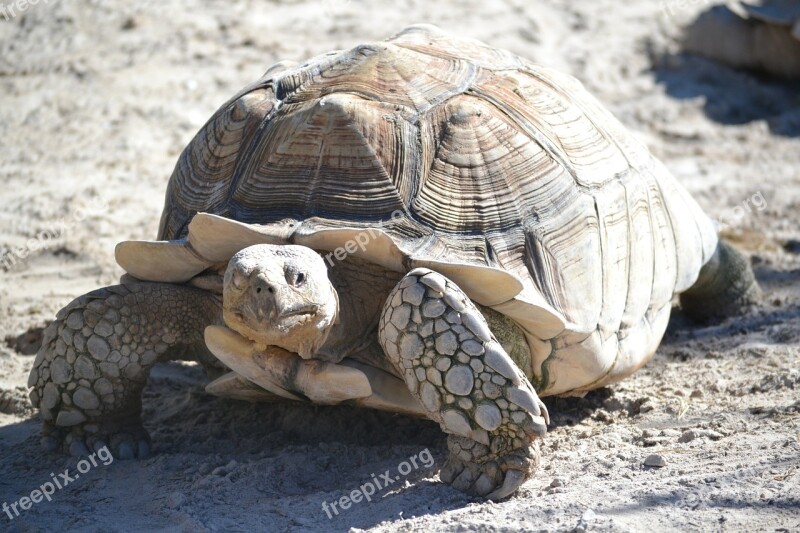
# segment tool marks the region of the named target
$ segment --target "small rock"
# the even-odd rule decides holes
[[[562,480],[558,478],[554,478],[549,486],[551,488],[557,488],[563,486],[563,482]]]
[[[679,443],[687,443],[699,438],[707,438],[713,440],[718,440],[725,436],[718,432],[712,430],[696,429],[692,430],[688,430],[683,433],[678,440]]]
[[[234,470],[238,463],[234,460],[232,460],[225,465],[214,468],[211,473],[212,475],[217,476],[223,477],[228,475]]]
[[[587,509],[582,515],[577,524],[572,531],[578,533],[583,533],[589,531],[591,526],[591,522],[595,520],[597,514],[591,509]]]
[[[185,502],[186,498],[184,494],[176,491],[170,494],[167,498],[166,502],[166,506],[171,509],[175,509],[178,508]]]
[[[783,246],[784,250],[790,253],[795,254],[800,254],[800,240],[792,239],[786,241]]]
[[[661,455],[657,454],[651,454],[645,459],[644,464],[645,466],[658,468],[665,467],[667,463],[665,459]]]
[[[651,429],[644,429],[642,432],[642,438],[652,438],[657,436],[658,434],[657,430]]]
[[[645,401],[640,404],[638,408],[638,413],[643,414],[654,410],[654,405],[648,400],[650,399],[645,399]]]
[[[138,23],[136,19],[132,17],[128,17],[123,23],[121,27],[121,29],[126,31],[131,30],[137,27]]]

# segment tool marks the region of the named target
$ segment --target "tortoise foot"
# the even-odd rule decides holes
[[[134,459],[147,459],[151,453],[151,440],[149,435],[142,425],[139,417],[130,417],[103,421],[89,421],[69,427],[61,427],[47,421],[44,423],[41,441],[43,448],[47,451],[57,451],[62,450],[72,456],[81,458],[89,456],[93,452],[99,452],[104,449],[115,458],[123,460]]]
[[[509,497],[526,481],[533,475],[539,463],[540,453],[534,445],[514,450],[501,457],[495,457],[487,446],[467,438],[452,435],[448,437],[449,458],[439,474],[443,482],[450,484],[456,489],[467,494],[497,501]]]

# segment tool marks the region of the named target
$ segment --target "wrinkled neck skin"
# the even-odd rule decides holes
[[[381,359],[382,351],[377,340],[377,327],[381,312],[388,296],[404,274],[388,270],[382,266],[351,256],[344,260],[335,262],[329,269],[329,277],[339,296],[339,309],[337,321],[330,330],[326,341],[313,358],[338,363],[343,359],[357,354],[362,355],[361,359],[372,359],[375,354]]]

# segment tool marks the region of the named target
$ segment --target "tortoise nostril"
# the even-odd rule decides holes
[[[256,290],[257,293],[260,293],[262,289],[260,288],[262,287],[257,287]]]

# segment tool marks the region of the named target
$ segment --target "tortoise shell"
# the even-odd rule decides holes
[[[525,330],[533,355],[535,376],[543,393],[579,392],[621,378],[642,365],[654,352],[665,329],[673,294],[689,288],[716,247],[716,227],[666,169],[607,111],[575,79],[474,41],[452,37],[430,26],[412,26],[389,40],[322,55],[298,66],[278,65],[219,109],[182,153],[169,183],[158,239],[165,242],[122,243],[117,251],[118,263],[137,278],[183,282],[216,262],[225,261],[240,248],[256,242],[293,242],[331,253],[367,231],[370,241],[353,252],[400,272],[423,265],[454,278],[472,298],[509,316]]]
[[[745,2],[741,2],[742,7],[747,14],[752,18],[769,24],[791,28],[794,38],[800,41],[800,4],[795,0],[762,0],[755,3]]]

